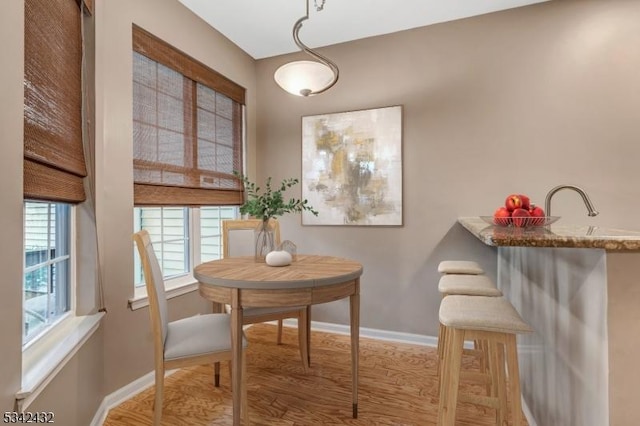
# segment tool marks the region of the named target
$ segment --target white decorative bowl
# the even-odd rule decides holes
[[[286,266],[292,264],[292,257],[290,253],[286,251],[271,251],[266,255],[265,262],[270,266]]]

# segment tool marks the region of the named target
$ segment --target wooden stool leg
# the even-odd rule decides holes
[[[489,345],[488,352],[488,359],[491,378],[491,396],[497,397],[498,403],[498,407],[496,410],[496,425],[501,426],[505,423],[508,410],[506,394],[506,386],[505,369],[503,351],[503,345],[494,340],[485,343]]]
[[[446,349],[446,345],[445,338],[447,330],[445,326],[440,323],[439,326],[439,331],[437,345],[438,362],[438,366],[439,372],[442,370],[441,366],[445,353]]]
[[[489,342],[485,340],[475,339],[474,342],[474,349],[480,352],[479,366],[481,374],[491,374],[490,367],[490,346]],[[486,390],[487,396],[495,396],[496,394],[491,382],[486,385]]]
[[[521,402],[521,394],[519,372],[517,354],[516,337],[513,333],[506,336],[506,353],[507,367],[509,379],[509,396],[511,401],[513,425],[516,426],[521,426],[523,423],[523,418]]]
[[[441,322],[439,325],[439,329],[437,345],[437,350],[439,365],[443,358],[446,350],[444,342],[444,337],[446,332],[446,328]],[[442,298],[447,297],[444,295],[442,295]]]
[[[440,324],[439,326],[439,330],[437,346],[437,351],[439,360],[443,359],[445,349],[444,342],[444,337],[446,332],[446,328],[444,325]]]
[[[444,377],[447,386],[440,387],[444,392],[441,398],[439,409],[442,413],[439,419],[442,426],[454,426],[455,420],[456,410],[463,348],[465,331],[464,330],[452,329],[448,331],[450,335],[447,342],[449,349],[447,353],[450,359],[446,360],[447,366]]]
[[[451,353],[451,349],[445,339],[447,328],[442,325],[442,335],[443,339],[442,346],[443,355],[439,362],[439,375],[438,373],[439,381],[439,405],[437,423],[438,426],[442,426],[444,421],[444,409],[447,404],[446,397],[446,393],[449,386],[449,366],[452,358]]]
[[[450,332],[449,328],[445,327],[444,325],[440,324],[441,333],[438,341],[440,346],[440,352],[438,362],[438,378],[441,386],[442,382],[442,378],[445,374],[445,368],[446,358],[450,357],[447,353],[449,349]],[[440,340],[443,342],[440,345]]]

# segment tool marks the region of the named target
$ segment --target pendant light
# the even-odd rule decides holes
[[[299,33],[303,22],[309,18],[309,0],[306,0],[306,15],[302,17],[294,24],[293,31],[293,39],[297,46],[303,51],[315,59],[315,61],[308,60],[296,61],[285,64],[278,68],[274,74],[274,78],[277,84],[284,90],[294,95],[307,97],[323,93],[333,86],[337,82],[339,75],[338,67],[331,61],[308,47],[299,40]],[[317,11],[321,11],[324,6],[325,0],[322,0],[320,5],[314,0],[314,4]]]

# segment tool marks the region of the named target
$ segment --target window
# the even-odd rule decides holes
[[[82,10],[77,0],[25,0],[24,62],[24,178],[23,182],[24,212],[23,339],[23,346],[41,335],[70,311],[72,306],[72,278],[76,273],[72,270],[71,223],[72,204],[82,203],[85,199],[83,178],[87,175],[82,137],[82,92],[83,57]]]
[[[232,172],[242,170],[245,89],[237,84],[134,24],[132,30],[133,126],[134,224],[134,232],[144,228],[149,232],[168,288],[173,291],[181,286],[184,292],[194,280],[191,274],[194,266],[206,261],[219,258],[221,254],[221,219],[236,218],[239,212],[236,206],[243,203],[243,184]],[[144,297],[143,278],[139,259],[135,250],[134,280],[137,292],[131,303],[133,310]]]
[[[85,96],[84,88],[93,86],[90,79],[83,85],[87,70],[83,65],[93,63],[92,57],[84,57],[83,47],[86,41],[93,45],[93,25],[83,27],[82,1],[74,0],[24,0],[24,82],[23,265],[22,300],[14,301],[22,307],[22,381],[20,389],[16,394],[16,409],[22,412],[31,404],[40,392],[71,358],[73,354],[97,329],[104,312],[76,316],[76,303],[81,303],[81,311],[88,311],[93,308],[90,296],[76,302],[75,295],[77,276],[75,250],[76,232],[75,205],[86,200],[84,177],[89,173],[84,158],[83,134],[86,122],[82,116],[83,105],[91,109],[92,96]],[[94,284],[86,281],[83,286]]]
[[[71,240],[70,236],[71,224],[71,205],[62,203],[38,202],[26,201],[24,207],[24,249],[23,318],[23,345],[29,342],[71,310]]]
[[[222,252],[221,229],[223,219],[235,219],[238,215],[238,208],[231,206],[213,206],[197,208],[175,207],[146,207],[134,209],[134,231],[144,229],[149,232],[157,256],[166,281],[189,277],[193,267],[203,262],[220,258]],[[136,287],[144,287],[144,278],[138,254],[134,247],[135,264],[134,271],[134,282]]]
[[[213,260],[222,258],[222,220],[229,219],[237,219],[239,216],[239,208],[235,207],[204,207],[200,209],[200,261],[205,262]]]

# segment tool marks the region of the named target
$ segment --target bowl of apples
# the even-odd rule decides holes
[[[496,209],[493,216],[481,216],[481,219],[490,224],[505,227],[525,228],[532,227],[537,227],[549,225],[557,221],[561,217],[557,216],[546,216],[544,210],[535,204],[530,202],[530,198],[522,194],[511,194],[506,199],[504,205]]]

